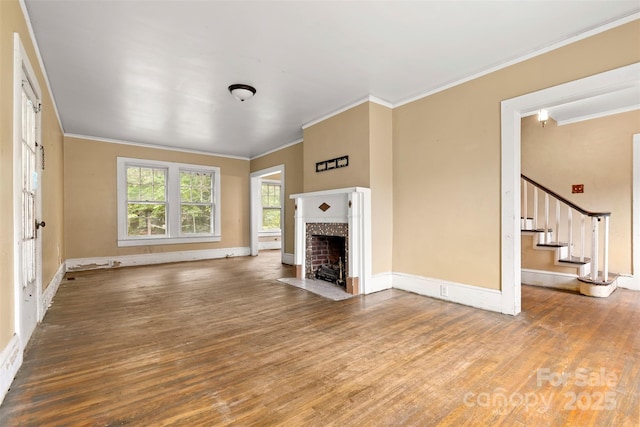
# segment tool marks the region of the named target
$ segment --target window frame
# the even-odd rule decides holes
[[[219,242],[221,238],[221,232],[220,213],[221,209],[220,198],[220,167],[171,162],[123,157],[117,157],[117,209],[118,247],[189,243],[212,242]],[[127,207],[128,203],[127,184],[127,167],[138,167],[162,169],[166,169],[166,234],[153,236],[128,236]],[[181,222],[181,209],[182,203],[180,194],[180,172],[195,172],[212,174],[212,189],[213,233],[182,233]]]
[[[283,211],[282,182],[277,180],[261,179],[260,182],[260,210],[261,214],[259,220],[259,236],[280,236],[282,232],[282,213]],[[276,185],[280,188],[279,207],[267,206],[265,207],[262,203],[262,184]],[[280,213],[280,229],[264,229],[263,221],[265,208],[270,209],[279,209]]]

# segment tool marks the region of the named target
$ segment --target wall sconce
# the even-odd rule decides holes
[[[255,88],[249,85],[243,84],[233,84],[228,87],[229,92],[237,99],[242,102],[246,101],[254,96],[256,92]]]
[[[548,111],[545,109],[541,109],[538,113],[538,120],[542,125],[543,129],[546,124],[549,118]]]

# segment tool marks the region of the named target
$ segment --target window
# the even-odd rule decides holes
[[[261,185],[262,217],[262,231],[273,232],[280,232],[281,226],[281,199],[280,195],[281,191],[281,184],[278,182],[273,182],[263,181]]]
[[[117,161],[118,175],[118,245],[123,246],[220,241],[220,173],[217,167],[204,166],[118,157]]]
[[[167,216],[166,211],[167,204],[166,177],[167,169],[144,167],[131,165],[126,167],[127,209],[127,236],[131,237],[138,236],[166,235],[167,230],[166,223]]]
[[[181,217],[181,231],[185,234],[211,234],[214,226],[212,214],[213,210],[212,190],[213,186],[213,173],[209,172],[197,172],[180,170]]]

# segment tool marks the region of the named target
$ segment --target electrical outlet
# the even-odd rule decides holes
[[[575,184],[573,185],[572,186],[572,193],[584,193],[584,184]]]
[[[440,295],[444,297],[448,297],[448,289],[447,285],[443,284],[441,284],[440,287]]]

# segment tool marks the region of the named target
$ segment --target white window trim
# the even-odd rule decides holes
[[[259,236],[262,237],[274,237],[281,236],[281,230],[279,229],[280,230],[259,231]]]
[[[259,231],[258,233],[259,237],[270,237],[281,236],[282,232],[281,228],[279,229],[275,229],[263,230],[263,216],[262,214],[264,207],[260,202],[260,210],[261,214],[259,220]],[[283,204],[282,189],[282,182],[277,180],[261,179],[260,182],[260,191],[262,188],[262,184],[274,184],[280,186],[280,203],[281,219],[282,217]]]
[[[221,241],[220,206],[220,186],[221,176],[219,167],[169,162],[133,158],[117,157],[117,173],[118,247],[156,245],[187,243],[216,242]],[[155,236],[133,237],[127,235],[127,205],[126,166],[136,166],[152,168],[162,168],[167,170],[167,236]],[[179,177],[181,171],[213,173],[214,232],[210,234],[185,235],[181,233],[180,220],[180,181]]]

